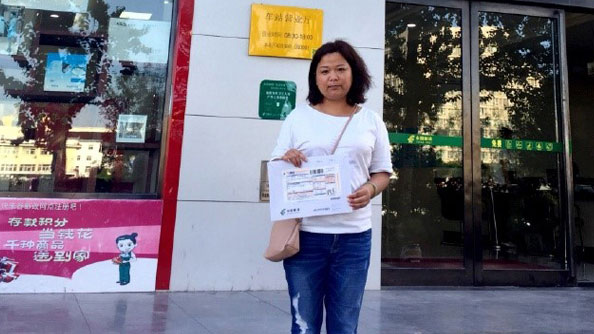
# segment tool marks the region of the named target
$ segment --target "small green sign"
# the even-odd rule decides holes
[[[462,147],[462,137],[457,137],[439,136],[418,134],[399,133],[393,132],[389,134],[389,138],[391,143],[396,143],[418,145],[448,146],[455,146]]]
[[[543,152],[555,152],[559,153],[563,152],[563,147],[561,142],[534,141],[534,140],[509,139],[505,139],[481,138],[481,147],[488,148],[498,149],[515,150],[530,151]]]
[[[260,85],[259,112],[259,117],[265,119],[274,119],[281,120],[286,118],[291,111],[295,108],[296,98],[296,84],[292,81],[263,80]]]

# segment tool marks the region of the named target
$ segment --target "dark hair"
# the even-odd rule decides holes
[[[339,52],[345,59],[351,68],[352,74],[352,84],[347,96],[347,103],[350,105],[366,102],[365,94],[371,86],[371,78],[366,65],[360,56],[350,44],[342,40],[336,40],[324,44],[316,51],[312,59],[310,66],[308,79],[309,83],[309,91],[307,99],[312,105],[316,105],[322,102],[324,97],[317,86],[316,81],[316,73],[317,67],[323,56],[332,53]]]
[[[131,240],[134,244],[138,243],[136,241],[137,233],[133,233],[129,235],[122,235],[117,237],[115,241],[117,245],[117,243],[122,240]]]

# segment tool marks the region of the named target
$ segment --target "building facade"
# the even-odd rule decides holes
[[[0,6],[0,84],[3,89],[0,101],[0,246],[1,292],[189,290],[269,290],[286,288],[282,266],[262,259],[270,227],[269,206],[263,195],[265,166],[283,121],[263,117],[260,108],[263,81],[292,82],[297,104],[306,102],[309,59],[249,56],[252,1],[155,0],[142,3],[124,0],[77,0],[70,3],[2,0]],[[594,155],[589,133],[592,78],[594,74],[594,4],[584,0],[515,1],[417,0],[385,1],[282,1],[264,4],[319,9],[323,12],[322,41],[344,39],[354,45],[366,62],[374,81],[365,105],[383,115],[391,137],[394,170],[389,188],[373,201],[373,244],[368,289],[397,285],[585,285],[594,280],[594,175]],[[136,260],[126,264],[130,252],[114,240],[131,240]],[[95,282],[98,272],[105,272],[108,278]]]

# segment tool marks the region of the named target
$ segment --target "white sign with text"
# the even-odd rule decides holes
[[[268,162],[268,170],[270,202],[270,213],[272,221],[291,218],[299,218],[351,212],[352,208],[348,205],[347,196],[351,193],[350,180],[350,168],[347,157],[340,155],[308,157],[308,161],[303,163],[301,167],[296,167],[289,163],[279,160]]]

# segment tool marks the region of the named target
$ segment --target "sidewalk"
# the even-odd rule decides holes
[[[0,295],[0,327],[3,333],[167,333],[276,334],[289,333],[290,313],[288,298],[285,291],[249,291],[245,292],[177,292],[102,294],[21,294]],[[401,288],[390,290],[366,292],[360,323],[359,334],[387,333],[435,334],[458,333],[516,333],[520,334],[577,333],[594,333],[594,289],[580,288]]]

